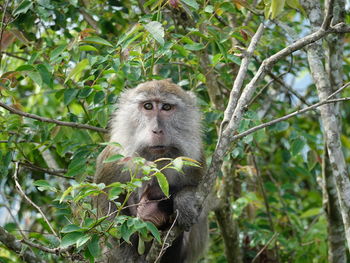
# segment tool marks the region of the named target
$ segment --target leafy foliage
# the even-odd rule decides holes
[[[2,25],[0,77],[0,102],[21,111],[56,120],[107,128],[109,119],[121,91],[146,80],[170,78],[179,85],[196,92],[203,112],[205,151],[209,161],[217,141],[217,129],[241,60],[242,48],[248,45],[253,34],[263,19],[274,19],[279,23],[269,25],[255,53],[253,62],[249,65],[248,78],[252,77],[263,60],[288,45],[294,35],[304,34],[307,29],[303,10],[297,0],[262,0],[255,6],[252,1],[201,1],[197,0],[145,1],[144,5],[139,5],[142,1],[101,1],[65,0],[45,1],[16,0],[8,2]],[[139,253],[144,253],[144,243],[154,238],[161,243],[159,231],[150,223],[120,214],[125,205],[114,201],[122,194],[128,195],[152,176],[156,177],[165,195],[169,196],[169,186],[164,175],[154,165],[142,159],[133,160],[144,173],[143,179],[133,177],[127,184],[98,185],[90,182],[95,170],[95,161],[106,140],[103,132],[58,125],[14,114],[0,107],[0,213],[5,215],[0,221],[0,225],[20,239],[22,229],[27,238],[50,248],[68,248],[73,245],[75,253],[92,262],[102,254],[102,246],[109,235],[128,242],[134,232],[140,236]],[[226,160],[231,163],[234,177],[234,194],[230,196],[233,210],[240,229],[240,244],[243,249],[245,262],[250,262],[270,239],[274,239],[260,257],[269,261],[277,249],[280,262],[327,262],[327,225],[322,206],[322,191],[320,182],[323,147],[323,141],[317,114],[308,113],[260,130],[247,136],[235,144]],[[280,61],[270,73],[281,78],[282,83],[267,78],[263,80],[240,125],[239,132],[290,112],[318,100],[309,78],[305,54],[298,52],[285,61]],[[99,219],[91,205],[91,197],[104,192],[109,189],[108,197],[117,207],[116,218],[112,223],[104,217]],[[226,262],[223,253],[223,244],[216,220],[212,214],[210,223],[211,245],[203,262]],[[59,235],[55,237],[46,223],[36,210],[17,194],[12,177],[15,161],[20,163],[19,179],[22,187],[31,200],[42,208]],[[343,138],[345,157],[350,161],[349,123],[343,121]],[[197,165],[191,160],[184,157],[171,160],[169,168],[180,170],[187,165]],[[0,262],[17,262],[18,256],[1,245]],[[41,252],[33,247],[34,252],[49,262],[65,262],[64,256]],[[213,81],[220,92],[219,102],[216,107],[209,89]],[[124,162],[126,157],[114,154],[105,162]],[[344,78],[349,79],[349,62],[345,59]],[[344,107],[341,117],[348,121],[350,110]],[[219,174],[217,188],[224,185],[223,176]],[[350,53],[346,45],[345,54]]]

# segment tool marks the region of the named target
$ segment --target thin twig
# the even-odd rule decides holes
[[[327,97],[327,100],[331,99],[333,97],[338,94],[350,85],[350,82],[349,82],[345,84],[337,90]]]
[[[15,184],[21,196],[27,200],[33,207],[37,209],[42,216],[45,221],[48,225],[52,233],[59,239],[59,237],[57,233],[55,231],[47,218],[39,206],[36,205],[25,193],[21,187],[18,181],[18,177],[19,163],[17,162],[15,162],[15,169],[13,177],[14,178]]]
[[[325,104],[347,101],[350,101],[350,97],[344,97],[346,98],[341,98],[328,100],[322,101],[305,108],[286,115],[284,116],[265,123],[258,125],[243,132],[232,137],[232,142],[237,140],[261,129],[272,125],[277,123],[288,119],[295,116],[317,108]]]
[[[33,247],[45,252],[58,255],[61,253],[66,252],[66,251],[71,248],[60,249],[62,248],[49,248],[45,246],[38,244],[32,242],[26,239],[22,239],[21,242],[31,247]]]
[[[44,122],[52,123],[56,124],[60,126],[64,126],[76,128],[81,129],[86,129],[104,133],[107,133],[108,131],[107,129],[101,128],[95,126],[91,126],[86,124],[83,124],[72,122],[61,121],[44,117],[39,116],[34,114],[27,113],[19,110],[0,102],[0,107],[4,108],[5,109],[14,114],[15,114],[29,118],[35,119]]]
[[[36,171],[38,171],[53,175],[59,177],[67,179],[74,179],[71,177],[66,176],[62,175],[64,174],[68,171],[65,169],[57,169],[43,168],[41,167],[28,162],[19,162],[19,164],[28,168],[29,169]]]
[[[174,211],[176,212],[176,216],[173,223],[172,224],[170,228],[167,232],[166,237],[165,235],[164,241],[159,254],[155,261],[153,262],[157,263],[158,262],[165,251],[165,250],[171,245],[166,243],[166,242],[169,236],[171,231],[174,227],[177,220],[179,214],[178,210]],[[167,244],[167,247],[164,246]]]
[[[21,57],[17,55],[13,54],[9,52],[2,51],[2,54],[4,54],[11,57],[19,59],[24,61],[28,61],[28,59],[23,57]]]
[[[270,239],[265,245],[258,253],[253,259],[251,262],[254,263],[257,259],[263,252],[274,239],[279,235],[278,233],[274,233],[274,234]]]

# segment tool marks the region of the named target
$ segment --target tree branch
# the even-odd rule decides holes
[[[19,164],[28,168],[29,169],[42,172],[49,174],[50,174],[67,179],[73,179],[70,177],[62,175],[64,174],[68,171],[65,169],[56,169],[44,168],[33,164],[28,162],[19,162]]]
[[[59,248],[51,248],[38,244],[32,242],[26,239],[22,239],[21,242],[31,247],[37,248],[38,249],[44,252],[45,252],[58,255],[67,251],[71,248],[70,247],[64,248],[65,249]]]
[[[231,91],[229,100],[228,105],[224,113],[224,118],[221,124],[220,129],[220,135],[221,133],[225,127],[224,126],[228,123],[231,118],[233,112],[236,107],[238,98],[239,98],[240,92],[247,73],[248,67],[248,66],[253,55],[253,53],[257,46],[258,42],[260,39],[263,33],[264,28],[264,24],[262,23],[261,23],[257,31],[253,37],[252,37],[250,45],[249,45],[247,50],[244,55],[244,57],[242,60],[237,76],[235,80]]]
[[[0,107],[1,107],[9,111],[10,113],[19,115],[25,117],[30,118],[41,121],[42,122],[53,123],[60,126],[64,126],[76,128],[81,129],[86,129],[104,133],[106,133],[109,131],[106,129],[88,125],[87,124],[83,124],[72,122],[61,121],[44,117],[39,116],[34,114],[27,113],[19,110],[0,102]]]
[[[57,233],[55,231],[47,218],[39,206],[36,205],[25,193],[21,187],[18,181],[18,177],[19,163],[17,162],[15,162],[15,169],[13,177],[17,188],[18,189],[20,194],[23,198],[27,200],[28,203],[32,205],[35,209],[37,209],[42,216],[45,221],[48,225],[52,233],[59,239],[59,237]]]
[[[331,104],[327,104],[320,108],[321,112],[321,118],[323,125],[323,129],[326,140],[328,154],[332,169],[333,174],[335,181],[340,208],[340,211],[342,216],[349,252],[350,250],[350,182],[346,160],[342,150],[341,133],[341,125],[339,119],[337,118],[340,114],[338,109]],[[307,54],[310,71],[317,89],[318,96],[321,101],[329,97],[329,94],[332,93],[332,86],[324,65],[325,54],[322,42],[318,42],[307,48]],[[320,2],[314,1],[307,2],[305,1],[301,3],[304,5],[304,9],[308,12],[311,25],[314,29],[319,26],[322,15],[319,11]],[[333,8],[334,0],[329,0],[328,3],[326,17],[333,14]],[[323,21],[321,28],[325,27]]]
[[[0,226],[0,242],[1,242],[9,249],[13,251],[21,257],[25,262],[32,263],[44,263],[44,261],[40,258],[36,256],[33,252],[27,249],[24,249],[24,247],[19,240],[16,239],[12,234],[8,233],[5,229]]]
[[[346,98],[331,99],[320,102],[317,103],[305,108],[286,115],[284,116],[270,121],[256,126],[249,129],[239,134],[235,135],[232,137],[232,141],[235,141],[244,137],[259,130],[275,124],[279,122],[284,121],[290,118],[306,112],[312,110],[313,110],[321,106],[326,104],[339,102],[348,101],[350,100],[350,97],[344,97]]]
[[[340,25],[339,23],[333,27],[330,27],[328,31],[321,28],[317,31],[306,36],[300,39],[268,58],[264,60],[252,80],[248,83],[243,91],[231,116],[229,113],[233,110],[236,99],[230,100],[226,114],[223,122],[229,121],[227,125],[219,136],[217,146],[212,158],[208,171],[203,178],[201,183],[197,192],[197,197],[198,207],[201,208],[204,200],[209,193],[215,181],[217,171],[219,171],[222,164],[223,156],[225,155],[233,141],[234,134],[237,129],[246,107],[251,99],[257,84],[270,70],[272,66],[282,59],[296,51],[320,39],[328,34],[333,32],[336,27]],[[324,20],[328,21],[329,17],[325,17]],[[232,88],[232,93],[237,92]],[[241,76],[238,74],[237,78]],[[223,128],[223,124],[220,126]]]

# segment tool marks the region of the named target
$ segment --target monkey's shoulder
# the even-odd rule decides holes
[[[104,183],[107,185],[117,181],[124,181],[126,180],[121,180],[123,175],[122,171],[123,167],[120,163],[116,162],[105,162],[108,158],[120,153],[116,147],[108,145],[99,155],[96,162],[96,170],[94,178],[94,182],[97,183]]]

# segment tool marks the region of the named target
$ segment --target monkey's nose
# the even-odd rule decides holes
[[[162,129],[152,129],[152,132],[155,134],[159,135],[163,134],[163,133]]]

